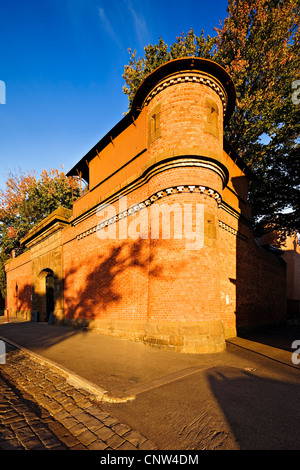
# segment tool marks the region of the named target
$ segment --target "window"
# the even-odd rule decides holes
[[[218,139],[219,139],[219,125],[218,121],[219,115],[219,110],[217,104],[212,100],[208,98],[207,97],[205,102],[206,106],[206,110],[205,131],[213,135]]]
[[[158,104],[152,111],[148,118],[148,145],[149,145],[161,136],[160,120],[161,104]]]

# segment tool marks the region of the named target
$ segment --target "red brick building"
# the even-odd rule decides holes
[[[247,198],[247,188],[251,172],[223,137],[223,123],[229,120],[235,105],[235,90],[231,78],[222,67],[212,61],[196,58],[183,58],[166,63],[150,74],[137,90],[130,112],[75,165],[67,176],[81,176],[88,184],[88,191],[74,203],[72,212],[61,207],[29,232],[23,242],[29,250],[7,263],[8,305],[10,312],[31,320],[36,312],[40,321],[47,321],[52,311],[54,321],[97,328],[100,332],[185,352],[210,352],[224,350],[225,338],[236,335],[238,328],[284,322],[286,315],[287,293],[287,265],[280,251],[271,250],[259,245],[253,237],[251,211]],[[298,287],[292,295],[300,296]]]

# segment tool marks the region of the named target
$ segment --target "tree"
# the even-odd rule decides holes
[[[71,181],[66,177],[64,173],[56,169],[49,170],[51,171],[44,170],[38,179],[34,172],[20,172],[17,174],[9,174],[5,185],[5,189],[0,189],[0,290],[3,297],[6,297],[6,282],[4,265],[9,258],[13,249],[17,254],[21,254],[26,248],[21,245],[21,241],[31,228],[60,206],[68,208],[72,208],[72,199],[74,200],[80,196],[80,188],[77,180]]]
[[[137,58],[135,49],[132,53],[131,49],[128,50],[131,55],[128,66],[126,64],[123,76],[126,84],[123,88],[123,92],[128,96],[130,107],[137,88],[147,75],[164,63],[170,60],[182,57],[190,56],[211,58],[211,52],[214,45],[215,39],[208,36],[205,39],[203,29],[199,37],[195,34],[192,28],[187,34],[183,33],[168,47],[160,36],[158,44],[152,45],[150,44],[144,48],[146,56]]]
[[[299,138],[300,134],[299,109],[293,102],[292,97],[293,92],[292,85],[297,78],[300,62],[299,35],[300,13],[299,2],[292,0],[229,0],[227,17],[222,28],[217,30],[215,60],[223,65],[232,78],[237,90],[237,105],[229,126],[225,131],[225,136],[257,176],[250,184],[250,193],[257,234],[267,225],[271,225],[276,229],[284,229],[288,233],[294,230],[300,230],[300,197],[299,174],[300,160]]]
[[[146,46],[144,58],[137,58],[135,50],[131,55],[129,63],[125,68],[123,77],[126,83],[124,91],[128,96],[131,104],[135,91],[145,76],[158,66],[169,60],[184,56],[192,56],[208,58],[217,62],[225,68],[231,76],[235,84],[237,95],[236,107],[230,122],[225,129],[225,136],[257,176],[250,184],[249,195],[251,201],[257,235],[266,224],[282,229],[288,233],[294,230],[300,231],[299,140],[299,107],[292,100],[292,83],[298,79],[300,60],[299,35],[300,9],[298,0],[228,0],[228,16],[216,31],[216,36],[204,38],[203,30],[198,38],[192,29],[188,34],[182,34],[169,48],[160,37],[159,44]]]

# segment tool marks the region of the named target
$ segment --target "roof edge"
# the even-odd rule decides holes
[[[102,138],[77,162],[72,169],[65,174],[69,177],[79,176],[79,171],[81,176],[85,181],[89,182],[89,172],[88,163],[104,148],[116,137],[130,125],[137,118],[141,111],[143,101],[154,86],[162,79],[170,74],[186,70],[196,70],[209,73],[217,78],[223,86],[228,96],[228,102],[224,122],[229,121],[235,107],[236,97],[235,88],[231,77],[223,67],[217,63],[209,59],[194,57],[185,57],[174,59],[163,64],[147,75],[138,88],[134,97],[130,111]]]
[[[38,236],[47,229],[51,226],[58,222],[65,224],[69,224],[68,220],[72,215],[72,210],[65,208],[61,206],[54,211],[41,221],[34,226],[27,234],[27,235],[20,240],[20,243],[25,245],[30,241]]]

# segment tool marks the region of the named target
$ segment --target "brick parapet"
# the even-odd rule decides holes
[[[212,352],[224,350],[226,337],[235,335],[237,326],[282,319],[285,279],[284,268],[279,259],[257,247],[253,238],[250,206],[247,201],[247,172],[237,155],[230,156],[223,149],[223,119],[228,120],[232,110],[234,94],[229,76],[216,64],[201,60],[188,59],[163,66],[144,81],[135,98],[132,112],[102,140],[99,152],[97,146],[89,152],[87,161],[79,161],[77,171],[90,171],[90,187],[88,192],[74,204],[73,213],[59,232],[50,234],[53,257],[46,256],[46,239],[40,233],[30,252],[40,260],[39,268],[34,268],[35,273],[56,259],[59,267],[59,280],[63,282],[63,295],[64,323],[97,328],[101,332],[144,342],[153,346],[165,347],[184,352]],[[158,217],[168,221],[170,232],[164,232],[165,226],[161,225],[156,233]],[[271,290],[274,285],[278,288],[273,302]],[[193,246],[191,234],[199,245]],[[265,277],[271,268],[272,272],[266,282]],[[191,224],[187,233],[187,219]],[[14,282],[10,271],[9,282]],[[62,252],[57,252],[57,242]],[[259,306],[260,316],[255,312]]]
[[[201,148],[202,156],[211,156],[214,154],[219,159],[223,150],[223,114],[222,110],[223,106],[218,94],[213,90],[200,83],[191,81],[171,87],[163,88],[148,104],[148,121],[153,116],[159,115],[159,124],[161,132],[159,137],[149,144],[149,152],[152,157],[164,152],[176,150],[178,155],[180,148],[184,156],[186,148],[195,149]],[[202,117],[207,117],[208,113],[215,114],[213,118],[215,122],[215,132],[208,132],[207,120]],[[215,108],[214,113],[211,113],[211,102],[215,104]]]

